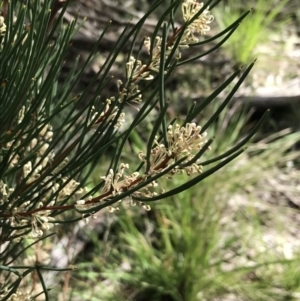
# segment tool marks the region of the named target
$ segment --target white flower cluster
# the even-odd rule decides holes
[[[121,163],[116,174],[114,174],[114,170],[113,172],[112,168],[107,176],[101,177],[105,182],[104,186],[101,192],[102,195],[108,194],[106,198],[113,196],[119,195],[123,192],[137,185],[142,182],[144,178],[140,176],[139,172],[135,172],[130,175],[125,175],[125,171],[129,169],[129,165],[127,164]],[[130,197],[128,203],[135,207],[136,203],[132,200],[132,196],[141,196],[148,197],[156,195],[156,193],[149,190],[149,188],[158,186],[156,185],[158,184],[154,181],[150,183],[150,184],[135,192]],[[140,202],[138,204],[145,208],[146,210],[150,210],[150,206]],[[107,209],[111,212],[118,210],[118,207],[110,207]]]
[[[31,229],[29,236],[33,238],[40,237],[44,234],[44,231],[51,229],[55,220],[50,215],[52,211],[47,209],[41,210],[36,210],[44,207],[50,208],[67,197],[74,193],[72,200],[78,200],[88,190],[85,188],[79,188],[79,183],[72,179],[62,178],[60,183],[50,181],[46,186],[40,189],[38,185],[35,189],[36,192],[32,195],[32,200],[38,198],[41,200],[36,207],[32,209],[32,201],[27,201],[18,206],[12,208],[11,204],[8,204],[8,209],[10,209],[12,216],[8,218],[9,224],[13,227],[21,227],[12,232],[11,236],[15,236],[19,238],[26,236],[28,232],[28,225]],[[2,203],[6,202],[10,194],[15,190],[11,189],[8,189],[6,184],[0,182],[0,195]],[[23,214],[31,210],[36,211],[35,213],[25,215]],[[47,192],[43,194],[43,191],[49,189]],[[22,215],[19,214],[21,211]]]
[[[50,147],[53,135],[53,131],[51,125],[43,123],[40,119],[40,126],[37,126],[36,133],[22,153],[18,150],[27,138],[26,134],[16,140],[13,140],[6,144],[6,148],[11,150],[11,154],[9,164],[11,168],[20,166],[20,170],[18,173],[18,179],[14,180],[16,184],[24,180],[25,185],[29,185],[33,187],[27,200],[20,204],[18,196],[12,199],[9,197],[14,193],[15,187],[10,187],[2,179],[0,182],[0,204],[6,204],[6,212],[12,214],[7,220],[10,226],[18,228],[13,231],[11,235],[20,238],[26,235],[30,226],[31,230],[29,236],[34,237],[38,237],[42,236],[44,231],[49,229],[53,226],[54,218],[50,217],[51,210],[38,210],[36,209],[53,206],[67,197],[74,194],[73,199],[77,200],[86,192],[86,188],[84,189],[79,187],[79,183],[72,179],[60,176],[60,171],[68,162],[67,158],[38,184],[34,184],[50,166],[55,158],[54,150]],[[19,125],[23,120],[26,112],[23,106],[19,113],[18,120]],[[23,163],[24,158],[31,158],[25,163]],[[34,213],[26,215],[27,211],[33,211]]]
[[[150,160],[150,168],[147,174],[141,174],[138,172],[134,172],[130,175],[126,175],[126,170],[130,169],[128,164],[121,163],[115,173],[113,169],[110,169],[107,175],[100,177],[104,182],[100,195],[94,199],[82,200],[77,201],[76,209],[81,210],[88,210],[102,203],[135,187],[153,175],[158,174],[173,164],[181,158],[185,157],[184,161],[169,171],[167,177],[169,178],[176,174],[181,174],[185,172],[189,175],[202,172],[202,166],[198,164],[199,159],[195,161],[195,157],[207,142],[206,137],[206,132],[201,133],[201,127],[193,123],[188,123],[184,126],[177,125],[169,125],[167,135],[167,145],[159,143],[157,138],[154,140],[155,146],[151,151]],[[140,189],[132,193],[129,197],[128,203],[135,207],[136,203],[133,198],[150,198],[156,196],[165,191],[161,188],[161,192],[153,191],[160,186],[155,180]],[[108,206],[109,212],[119,211],[119,206]],[[150,206],[139,201],[137,204],[150,211]],[[146,156],[143,152],[139,152],[139,158],[146,163]]]
[[[8,301],[31,301],[32,299],[32,297],[30,293],[28,292],[23,292],[17,291],[17,292],[11,295],[7,300]],[[2,300],[7,296],[8,292],[4,292],[3,294],[0,294],[0,299]]]
[[[7,184],[5,184],[1,179],[0,182],[0,205],[5,204],[9,196],[14,190],[14,189],[8,187]]]
[[[131,78],[135,80],[139,79],[140,80],[152,80],[153,78],[149,71],[146,71],[147,67],[147,65],[143,65],[141,61],[140,60],[136,60],[132,55],[126,65],[126,77],[127,79],[131,79]]]
[[[127,83],[123,89],[121,89],[122,82],[120,80],[118,84],[119,92],[119,101],[122,102],[126,96],[126,99],[134,96],[130,101],[139,104],[142,100],[142,96],[139,89],[138,83],[142,80],[151,80],[154,78],[150,73],[150,71],[159,72],[160,66],[161,56],[162,38],[158,36],[155,39],[155,45],[152,54],[151,61],[148,65],[142,64],[141,60],[136,60],[132,55],[126,65],[126,73]],[[181,59],[181,54],[178,48],[188,48],[189,44],[197,42],[199,39],[194,35],[205,35],[210,29],[209,25],[214,19],[207,8],[186,28],[175,51],[175,59]],[[203,8],[204,4],[193,0],[184,0],[181,7],[184,21],[187,22],[190,20]],[[175,35],[172,42],[168,42],[166,46],[165,59],[168,59],[173,49],[173,45],[177,37]],[[146,37],[144,43],[146,50],[150,55],[151,41],[150,37]]]
[[[12,237],[18,237],[17,240],[28,235],[33,238],[42,236],[44,232],[52,228],[55,219],[49,215],[53,211],[45,209],[43,210],[37,210],[45,207],[50,208],[55,205],[57,202],[62,200],[76,191],[74,195],[73,199],[78,199],[86,192],[86,188],[78,188],[79,183],[72,179],[68,181],[68,178],[62,178],[62,183],[60,184],[50,182],[46,187],[53,185],[49,191],[44,195],[40,195],[41,200],[35,208],[32,208],[32,203],[30,200],[12,208],[12,204],[8,204],[8,209],[12,215],[6,220],[9,222],[10,226],[20,228],[15,230],[11,234]],[[13,189],[8,189],[6,184],[0,181],[0,195],[2,203],[6,202],[8,198],[13,191]],[[39,187],[34,188],[37,192],[33,194],[32,199],[37,198],[45,188],[39,191]],[[29,210],[37,211],[33,213],[26,215]],[[69,182],[62,188],[60,187],[67,181]],[[56,191],[59,191],[56,197],[53,196]],[[28,226],[31,230],[28,234]],[[49,197],[52,200],[49,202]]]
[[[4,17],[2,16],[0,16],[0,36],[4,36],[6,32],[6,24],[4,22]]]
[[[52,162],[54,157],[53,151],[48,152],[49,145],[52,140],[53,134],[51,125],[47,124],[43,124],[41,119],[42,126],[41,124],[37,129],[36,138],[32,139],[24,151],[25,154],[36,153],[35,160],[29,161],[23,165],[23,178],[27,178],[25,182],[30,183],[40,176],[39,173],[47,164]],[[12,147],[16,149],[22,145],[23,141],[27,139],[27,135],[25,134],[21,137],[22,138],[18,137],[17,141],[13,140],[6,144],[6,149],[11,149]],[[21,161],[20,154],[21,153],[13,151],[10,157],[9,162],[10,167],[18,166],[20,159]],[[24,105],[19,112],[18,121],[19,125],[23,121],[26,111],[26,110]]]
[[[136,60],[132,55],[129,60],[126,64],[126,76],[127,82],[123,88],[123,82],[119,79],[117,85],[118,85],[119,95],[118,100],[120,103],[124,101],[125,98],[128,99],[130,98],[130,102],[138,104],[142,103],[142,96],[140,93],[139,87],[137,83],[142,80],[152,80],[153,78],[147,65],[142,64],[141,60]]]
[[[115,101],[115,97],[110,97],[112,98],[107,99],[105,109],[100,114],[96,111],[94,105],[92,108],[92,115],[90,119],[90,124],[92,124],[92,128],[95,128],[101,124],[102,124],[105,120],[106,124],[111,122],[115,119],[118,114],[119,110],[118,108],[114,108],[110,114],[109,112],[111,104]],[[121,128],[125,121],[125,113],[121,112],[118,117],[117,121],[114,126],[115,129],[119,129]],[[105,116],[109,113],[109,116]]]
[[[129,175],[125,175],[125,171],[129,169],[129,165],[121,162],[116,173],[110,168],[108,175],[100,177],[105,181],[103,187],[101,191],[99,202],[91,204],[88,200],[81,200],[77,201],[76,209],[83,210],[90,209],[101,202],[104,202],[112,197],[116,196],[121,194],[127,190],[136,186],[141,183],[145,179],[137,171]],[[157,193],[151,191],[151,188],[157,186],[157,183],[154,181],[149,184],[141,189],[133,193],[129,198],[128,203],[134,207],[137,203],[132,200],[133,196],[140,197],[149,197],[157,195]],[[109,212],[119,211],[119,206],[109,206],[107,208]],[[144,209],[149,210],[151,209],[149,205],[147,205],[142,202],[138,202],[138,205],[142,206]]]
[[[26,209],[30,202],[26,202],[16,209],[14,207],[14,212],[17,212],[13,216],[9,218],[10,225],[13,227],[20,227],[25,226],[25,227],[20,229],[14,230],[11,234],[12,237],[16,236],[19,238],[24,237],[28,233],[28,229],[26,226],[31,225],[31,230],[29,233],[29,237],[34,238],[43,236],[43,231],[51,229],[53,227],[53,223],[55,219],[49,216],[52,211],[48,210],[40,211],[29,216],[21,217],[17,214],[20,209]],[[43,207],[43,203],[40,203],[38,207],[39,208]],[[50,205],[54,205],[54,202],[51,204]]]
[[[214,17],[212,16],[207,8],[187,27],[180,42],[182,44],[186,44],[195,43],[200,40],[194,34],[205,35],[210,29],[209,24],[214,21]],[[201,1],[201,4],[194,0],[184,0],[182,7],[182,12],[185,23],[190,20],[202,9],[204,5]]]
[[[159,72],[161,57],[162,38],[158,36],[155,39],[155,46],[153,50],[152,59],[150,64],[149,65],[149,70],[156,72]],[[144,45],[149,54],[150,54],[151,45],[151,41],[149,37],[147,37],[144,42]],[[167,46],[167,48],[165,52],[165,58],[167,59],[171,53],[172,49],[173,51],[173,46]],[[181,57],[181,52],[180,54],[178,47],[175,52],[175,58],[179,60]],[[181,45],[178,46],[181,47]]]
[[[149,174],[157,174],[171,165],[180,158],[187,157],[183,163],[186,163],[192,160],[195,156],[202,148],[207,141],[206,139],[207,133],[205,132],[200,134],[202,128],[194,123],[188,123],[183,127],[177,124],[169,126],[167,134],[168,142],[167,146],[158,142],[157,138],[156,136],[155,142],[156,146],[151,150],[150,165],[151,163]],[[178,166],[169,172],[170,176],[176,173],[182,174],[185,171],[189,175],[202,172],[202,166],[198,165],[196,161],[192,164],[183,165],[183,167]],[[146,156],[143,152],[139,152],[139,158],[146,163]]]

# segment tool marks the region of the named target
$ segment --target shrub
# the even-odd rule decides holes
[[[219,116],[254,65],[250,64],[243,73],[240,69],[235,72],[202,103],[191,105],[187,115],[182,123],[169,119],[166,113],[173,100],[165,100],[165,84],[176,67],[193,62],[220,47],[236,29],[249,12],[243,15],[226,29],[211,38],[203,39],[213,19],[210,11],[219,1],[209,1],[205,4],[189,0],[174,0],[162,14],[151,36],[139,41],[139,33],[145,21],[161,4],[164,0],[156,0],[142,18],[133,26],[126,26],[112,50],[89,85],[78,95],[73,94],[74,88],[97,52],[104,36],[108,32],[110,23],[103,31],[82,68],[78,68],[78,58],[74,63],[66,78],[60,83],[59,77],[65,62],[64,58],[72,44],[72,38],[80,25],[76,19],[67,24],[63,16],[71,1],[28,1],[3,1],[1,8],[3,16],[0,20],[1,47],[0,76],[0,162],[1,280],[0,300],[31,300],[43,294],[49,300],[47,284],[44,279],[44,272],[64,270],[49,266],[49,259],[43,252],[43,242],[55,236],[55,226],[69,224],[88,219],[103,209],[114,212],[119,210],[119,202],[124,200],[131,205],[139,205],[150,211],[150,203],[179,193],[195,185],[230,162],[243,151],[243,147],[252,137],[263,120],[240,142],[225,152],[211,158],[207,154],[213,139],[206,137],[206,130]],[[142,127],[151,111],[156,111],[156,116],[144,147],[136,155],[140,160],[140,165],[130,167],[126,160],[129,154],[124,152],[130,134]],[[105,99],[100,96],[107,93],[107,86],[112,80],[110,70],[124,46],[130,44],[124,65],[125,81],[116,80],[117,92]],[[194,122],[198,115],[232,82],[234,86],[202,128]],[[183,172],[191,176],[185,183],[166,191],[159,182],[161,178],[179,177]],[[110,158],[106,174],[99,176],[99,182],[88,190],[87,184],[93,171]],[[188,53],[190,47],[198,47],[212,42],[211,48],[189,59],[181,59],[181,53]],[[183,16],[182,26],[176,28],[174,17],[180,8]],[[134,117],[127,117],[124,111],[129,104],[136,112]],[[144,48],[147,53],[147,62],[140,61]],[[93,89],[93,97],[87,101],[87,95]],[[39,246],[39,252],[35,251],[35,246]],[[138,52],[133,51],[138,44]]]

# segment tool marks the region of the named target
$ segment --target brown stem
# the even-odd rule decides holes
[[[182,27],[178,28],[180,29],[175,29],[175,31],[172,36],[166,44],[166,48],[170,47],[173,43],[176,38],[181,30],[182,30]],[[138,80],[139,76],[145,72],[149,71],[149,69],[151,62],[149,62],[136,76],[136,77],[132,79],[132,83]]]
[[[25,212],[19,212],[12,214],[13,213],[8,213],[0,214],[0,217],[4,218],[8,218],[13,216],[14,215],[22,217],[30,216],[38,212],[42,211],[53,210],[51,211],[60,210],[69,210],[74,208],[76,204],[70,204],[72,205],[54,206],[46,206],[38,208]],[[111,190],[96,197],[90,200],[85,202],[85,205],[99,203],[100,200],[112,194],[113,189],[111,189]],[[123,188],[123,191],[126,191],[143,180],[143,177],[139,177],[134,181],[128,185],[129,186]],[[172,159],[172,156],[168,157],[164,158],[166,159],[160,163],[156,168],[156,170],[166,167],[167,162],[171,159]]]
[[[53,4],[52,8],[51,9],[51,13],[47,27],[47,33],[49,32],[51,28],[54,21],[56,15],[61,8],[63,8],[67,1],[65,0],[56,0]]]
[[[1,13],[5,20],[7,14],[8,8],[8,4],[9,0],[4,0],[3,2],[2,9]]]

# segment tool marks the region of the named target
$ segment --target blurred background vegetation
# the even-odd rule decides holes
[[[230,106],[209,130],[209,136],[216,136],[211,152],[222,153],[242,138],[255,124],[266,108],[271,108],[271,116],[268,122],[241,156],[222,170],[188,191],[153,205],[151,212],[123,207],[117,215],[101,213],[87,225],[81,224],[67,237],[63,228],[54,248],[49,244],[56,266],[64,265],[66,261],[77,266],[77,271],[62,273],[52,281],[51,300],[92,300],[177,301],[300,300],[300,235],[298,230],[300,225],[300,149],[300,3],[296,0],[259,0],[255,1],[225,0],[211,11],[216,20],[212,25],[212,35],[232,23],[244,12],[253,8],[253,12],[221,49],[190,65],[178,69],[167,86],[166,93],[172,104],[168,114],[184,114],[189,104],[200,101],[214,89],[237,66],[259,59],[254,69]],[[74,40],[68,59],[70,66],[74,57],[80,54],[84,59],[107,21],[113,20],[112,28],[92,65],[82,78],[77,90],[87,85],[109,52],[120,31],[130,20],[134,24],[147,9],[152,1],[100,0],[83,0],[75,2],[66,15],[66,20],[77,14],[88,19]],[[143,129],[132,134],[127,153],[145,143],[142,133],[148,129],[146,123]],[[126,48],[123,58],[121,54],[112,72],[117,79],[122,77]],[[149,35],[157,21],[152,15],[140,36]],[[91,187],[105,170],[105,166],[100,166],[91,179]],[[200,117],[199,124],[205,124],[206,113]]]

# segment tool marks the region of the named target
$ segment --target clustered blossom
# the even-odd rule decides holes
[[[149,70],[153,71],[158,73],[159,72],[161,57],[162,38],[158,36],[155,39],[155,45],[153,50],[151,63],[149,65]],[[144,42],[144,46],[150,55],[151,41],[149,37],[147,37]],[[165,58],[167,59],[171,53],[171,52],[173,49],[173,47],[172,46],[168,46],[165,52]],[[179,49],[176,49],[175,53],[175,57],[176,59],[180,59],[181,58],[181,54],[179,51]]]
[[[167,134],[168,142],[167,146],[158,142],[157,137],[154,141],[156,145],[151,151],[150,162],[150,167],[149,174],[156,174],[162,171],[169,166],[182,157],[186,157],[183,163],[187,163],[192,160],[195,156],[203,147],[207,140],[206,141],[207,132],[200,134],[202,128],[194,123],[188,123],[183,127],[177,124],[169,126]],[[180,174],[185,171],[188,175],[202,172],[202,167],[196,163],[195,161],[192,165],[184,164],[175,168],[168,173],[171,176],[176,173]],[[144,153],[140,151],[139,158],[146,163],[146,157]]]
[[[121,88],[122,82],[118,81],[119,95],[118,101],[122,103],[124,99],[132,98],[129,101],[139,104],[142,100],[138,84],[142,80],[151,80],[154,78],[150,73],[150,71],[159,72],[161,56],[162,38],[158,36],[155,39],[155,44],[152,53],[151,61],[147,66],[141,62],[142,61],[135,59],[132,55],[126,65],[126,74],[127,82],[123,88]],[[174,55],[175,59],[180,59],[181,55],[180,48],[188,48],[189,44],[198,42],[199,40],[196,35],[205,35],[210,29],[209,24],[215,19],[210,13],[207,7],[192,23],[188,25],[183,34]],[[182,6],[181,6],[183,18],[185,22],[190,21],[203,7],[205,5],[194,0],[183,0]],[[151,53],[151,41],[150,37],[146,37],[144,41],[144,45],[149,55]],[[167,46],[165,52],[165,58],[167,60],[173,50],[173,45],[176,38],[169,46],[167,42]]]
[[[148,173],[141,174],[138,172],[134,172],[128,175],[125,174],[129,169],[129,165],[124,163],[120,164],[116,172],[111,168],[107,175],[100,178],[105,181],[97,202],[93,199],[77,201],[76,208],[79,211],[92,209],[96,206],[135,187],[152,176],[161,172],[172,165],[181,158],[185,157],[185,160],[169,171],[166,177],[170,178],[176,174],[181,174],[185,172],[189,175],[202,173],[202,166],[198,164],[199,159],[194,161],[195,157],[207,142],[206,138],[207,134],[206,132],[201,133],[201,127],[193,123],[188,123],[184,126],[177,125],[169,125],[167,135],[167,146],[158,142],[158,137],[154,141],[155,145],[150,154],[150,167]],[[156,196],[164,191],[154,179],[149,183],[131,194],[126,202],[133,206],[137,204],[147,210],[151,209],[149,205],[142,202],[135,202],[134,198],[150,198]],[[119,211],[119,206],[107,206],[109,212]],[[143,152],[139,152],[139,157],[143,162],[147,162],[146,156]],[[161,191],[156,191],[158,187]]]
[[[2,51],[3,47],[3,39],[1,39],[4,36],[6,32],[6,24],[4,22],[4,17],[2,16],[0,16],[0,37],[1,40],[0,45],[0,51]]]
[[[33,238],[40,237],[45,233],[43,232],[52,228],[55,221],[55,219],[50,216],[52,210],[40,210],[35,213],[21,216],[19,214],[20,212],[25,213],[29,210],[33,210],[32,206],[31,201],[26,201],[20,205],[12,208],[11,204],[8,204],[8,209],[10,209],[12,216],[8,218],[9,225],[21,229],[15,229],[10,236],[14,236],[20,238],[28,235]],[[41,200],[35,208],[38,209],[46,206],[50,207],[55,205],[57,201],[61,201],[66,197],[72,194],[76,191],[73,198],[77,199],[81,197],[86,192],[86,188],[78,188],[79,183],[72,179],[62,188],[59,186],[64,184],[53,183],[48,185],[53,185],[50,191],[40,197]],[[7,185],[2,182],[0,185],[0,196],[4,196],[2,199],[2,203],[6,202],[10,194],[15,190],[11,189],[8,192]],[[41,189],[41,191],[37,192],[32,195],[32,199],[36,198],[42,193],[44,189]],[[58,196],[54,198],[54,193],[59,190]],[[53,199],[49,203],[47,197]],[[62,181],[67,181],[67,178],[63,178]],[[31,229],[28,234],[28,226]],[[37,186],[36,190],[40,189]]]
[[[115,175],[113,169],[110,169],[108,175],[100,178],[104,180],[104,185],[101,192],[104,194],[108,192],[111,192],[112,196],[115,196],[121,194],[124,190],[125,187],[129,187],[133,182],[137,181],[139,174],[138,172],[133,173],[131,176],[127,176],[124,174],[125,170],[129,168],[128,164],[121,163],[119,166],[117,173]]]
[[[195,34],[204,35],[210,30],[209,24],[214,20],[214,18],[209,11],[207,7],[187,28],[184,33],[180,44],[185,44],[194,43],[199,41]],[[182,12],[185,23],[190,20],[203,8],[204,4],[193,0],[185,0],[182,5]]]
[[[4,22],[4,17],[2,16],[0,16],[0,36],[4,36],[6,32],[6,24]]]
[[[115,196],[120,195],[127,190],[137,185],[142,181],[143,181],[144,177],[139,174],[139,172],[135,172],[129,175],[124,174],[129,168],[128,164],[121,163],[118,168],[117,172],[115,174],[113,170],[114,169],[110,169],[107,175],[100,178],[105,181],[101,191],[101,197],[100,202],[104,202],[110,198]],[[144,187],[138,191],[133,193],[129,198],[128,203],[135,207],[136,204],[131,197],[138,196],[151,197],[157,194],[149,189],[152,187],[156,187],[157,183],[154,181],[148,185]],[[92,204],[87,200],[78,200],[76,206],[77,210],[83,210],[90,209],[98,203]],[[119,211],[119,206],[108,206],[107,208],[109,212]],[[150,206],[140,202],[137,203],[146,210],[150,210]]]
[[[116,98],[112,97],[108,99],[107,98],[105,108],[100,114],[98,113],[93,105],[92,110],[92,115],[90,119],[90,124],[92,124],[92,128],[95,128],[104,122],[107,124],[111,122],[115,119],[118,114],[119,110],[118,108],[113,108],[112,112],[109,112],[110,107],[115,100],[115,99]],[[125,121],[125,113],[121,112],[119,115],[114,127],[117,130],[121,128]],[[108,112],[110,116],[105,116],[108,114]]]
[[[150,71],[147,65],[143,65],[141,61],[135,59],[132,55],[129,60],[126,64],[126,74],[127,82],[124,88],[122,81],[118,80],[117,84],[119,92],[118,100],[120,103],[124,101],[125,98],[128,99],[130,98],[130,102],[138,104],[142,103],[142,96],[140,93],[139,87],[136,82],[143,80],[152,80],[154,77],[150,73]]]
[[[148,65],[143,65],[141,61],[140,60],[136,60],[132,55],[126,65],[126,77],[127,79],[134,78],[132,79],[147,80],[152,80],[153,78],[149,71],[146,71],[146,66]]]
[[[188,156],[187,160],[191,160],[193,157],[193,151],[198,152],[203,146],[207,142],[205,139],[208,133],[204,132],[201,134],[201,126],[198,126],[194,123],[188,123],[183,127],[178,124],[172,125],[171,124],[168,128],[168,154],[170,157],[173,153],[177,158],[180,156]]]
[[[19,212],[25,213],[29,210],[33,210],[31,201],[26,201],[20,205],[12,208],[12,204],[8,204],[8,209],[10,209],[12,216],[7,219],[11,227],[21,227],[23,228],[14,230],[11,235],[20,238],[28,235],[33,238],[42,236],[44,232],[52,228],[55,220],[54,218],[50,216],[52,210],[40,210],[35,213],[24,216],[25,215],[20,216]],[[51,182],[44,188],[35,187],[36,193],[32,194],[32,199],[39,197],[40,201],[35,209],[54,206],[59,201],[61,201],[68,196],[74,193],[73,199],[78,199],[87,192],[86,188],[79,188],[79,183],[72,179],[70,180],[64,176],[61,183],[55,183]],[[1,201],[4,203],[15,189],[7,189],[7,185],[3,184],[0,188],[0,196],[4,196]],[[43,194],[43,192],[48,187],[52,188],[49,191]],[[28,234],[28,227],[30,227],[31,230]],[[58,194],[55,198],[54,196],[57,191]],[[69,181],[65,185],[64,182]]]
[[[39,172],[44,168],[47,164],[52,162],[54,157],[54,152],[51,150],[49,153],[48,149],[53,136],[53,130],[51,125],[47,124],[43,124],[41,119],[42,126],[41,124],[37,129],[36,137],[31,140],[25,152],[28,153],[36,153],[37,155],[34,161],[28,161],[23,167],[23,177],[27,178],[25,182],[30,183],[40,176]],[[18,141],[13,140],[6,144],[6,148],[9,149],[13,148],[15,149],[20,146],[23,141],[27,138],[26,133],[22,138],[17,140]],[[19,164],[20,159],[21,161],[20,155],[16,152],[12,152],[9,162],[10,167],[13,167]],[[25,106],[23,106],[19,112],[18,121],[19,125],[23,121],[25,114]]]
[[[30,230],[29,236],[33,238],[40,237],[43,235],[43,231],[51,229],[53,227],[53,223],[55,219],[49,216],[51,214],[51,210],[46,210],[35,213],[29,216],[22,217],[22,218],[18,216],[17,212],[16,211],[18,210],[13,209],[16,213],[16,214],[9,218],[10,224],[12,227],[16,227],[25,226],[31,225],[31,232]],[[12,236],[16,236],[20,237],[25,235],[25,234],[29,231],[25,228],[21,229],[18,229],[13,231],[11,235]],[[25,207],[31,202],[27,202],[21,207]],[[43,207],[43,203],[40,203],[38,207],[39,208]],[[51,204],[49,205],[54,205],[54,202]]]
[[[31,301],[32,299],[32,297],[30,293],[28,292],[23,292],[17,291],[17,292],[11,295],[7,300],[8,301]],[[0,297],[2,301],[7,295],[9,291],[5,292],[3,293],[5,294],[0,294]]]
[[[10,199],[16,187],[10,187],[2,179],[0,182],[0,205],[6,205],[6,210],[13,215],[6,220],[11,226],[17,228],[10,234],[18,239],[24,236],[39,237],[53,226],[54,218],[50,217],[51,210],[41,210],[31,214],[23,215],[28,211],[44,207],[54,206],[58,202],[63,200],[70,195],[76,200],[86,193],[86,188],[80,188],[79,183],[73,179],[63,177],[59,174],[62,168],[69,162],[66,157],[50,174],[46,176],[42,182],[37,185],[34,185],[28,200],[17,205],[18,197]],[[50,146],[53,136],[52,126],[43,122],[43,118],[38,121],[42,125],[37,126],[35,138],[31,139],[23,153],[19,151],[15,151],[27,137],[26,134],[16,140],[10,141],[5,147],[11,150],[11,155],[9,161],[9,167],[12,168],[19,165],[22,160],[27,157],[32,159],[23,164],[19,174],[19,181],[24,181],[26,185],[32,185],[33,182],[39,179],[45,170],[50,167],[55,158],[55,154],[53,150]],[[24,105],[19,112],[18,119],[19,124],[23,121],[26,111]],[[24,213],[21,217],[19,213]],[[28,231],[29,227],[32,230]]]

